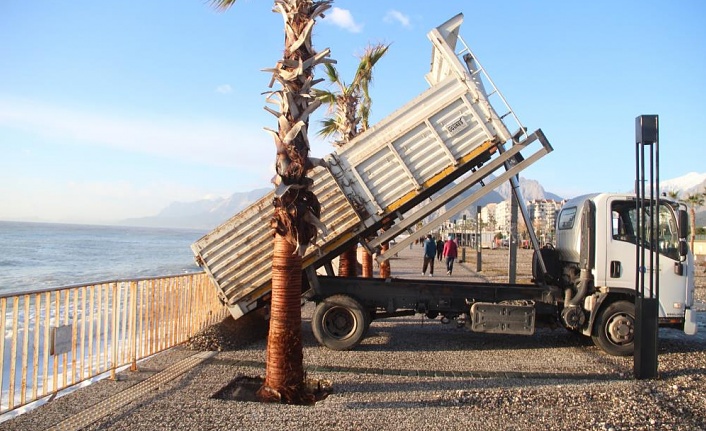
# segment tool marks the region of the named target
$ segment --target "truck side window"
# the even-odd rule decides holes
[[[679,238],[677,226],[676,216],[673,210],[668,205],[662,204],[659,209],[658,240],[658,244],[660,253],[675,260],[679,260],[679,254],[678,250],[679,244]]]
[[[662,203],[659,208],[658,217],[655,234],[653,239],[650,230],[650,226],[646,226],[645,236],[648,242],[650,237],[653,240],[652,247],[657,246],[661,254],[676,260],[679,259],[678,250],[678,238],[677,225],[674,211],[666,204]],[[635,244],[637,243],[635,226],[637,225],[638,217],[634,201],[618,201],[612,203],[611,207],[612,213],[612,236],[614,240],[629,242]],[[651,211],[651,208],[647,207],[646,211]]]
[[[566,208],[562,210],[559,216],[558,223],[558,229],[563,230],[568,229],[572,229],[574,224],[576,212],[577,212],[577,207],[569,207],[571,208]]]
[[[632,243],[636,243],[636,237],[634,231],[633,219],[630,215],[630,207],[623,202],[612,203],[612,235],[613,239]],[[632,208],[634,209],[634,203]]]

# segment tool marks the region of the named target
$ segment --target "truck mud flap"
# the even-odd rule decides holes
[[[475,332],[529,335],[534,334],[535,324],[535,310],[533,305],[516,305],[485,303],[478,302],[473,304],[470,310],[471,318],[471,330]]]

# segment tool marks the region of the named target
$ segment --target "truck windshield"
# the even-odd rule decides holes
[[[660,203],[658,214],[658,222],[653,237],[648,220],[645,227],[645,237],[647,241],[645,245],[652,239],[652,246],[658,245],[659,253],[672,259],[679,260],[678,246],[679,244],[677,223],[675,214],[671,207],[665,203]],[[630,242],[636,245],[636,228],[638,220],[638,213],[635,207],[635,201],[617,201],[612,203],[611,207],[612,213],[612,235],[615,240]],[[643,209],[646,211],[645,217],[647,221],[650,213],[654,208],[647,206]]]

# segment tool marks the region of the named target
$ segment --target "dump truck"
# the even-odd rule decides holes
[[[592,196],[584,199],[603,212],[583,213],[582,202],[571,201],[560,213],[556,248],[540,248],[518,182],[518,174],[554,150],[541,129],[529,133],[459,33],[464,17],[461,13],[427,33],[432,47],[430,70],[425,77],[429,88],[363,133],[323,158],[325,162],[310,173],[313,191],[321,203],[321,221],[329,231],[303,254],[303,300],[317,303],[311,327],[319,343],[333,349],[352,349],[360,343],[374,319],[421,313],[445,322],[453,320],[477,332],[531,335],[540,324],[559,325],[592,337],[598,346],[612,355],[632,354],[635,314],[630,283],[635,277],[629,262],[620,263],[617,277],[606,277],[606,260],[619,247],[609,235],[613,226],[605,207],[617,201],[630,201],[629,197]],[[438,227],[504,182],[510,182],[513,196],[528,229],[534,251],[534,284],[490,283],[344,277],[336,277],[332,261],[346,249],[360,243],[381,262]],[[236,319],[269,303],[271,286],[273,191],[213,230],[192,245],[196,261],[209,274],[221,300]],[[681,268],[681,276],[671,276],[661,284],[661,296],[671,302],[660,308],[660,323],[695,333],[694,315],[690,310],[693,300],[693,259],[687,249],[679,248],[663,255]],[[672,217],[674,232],[685,235],[682,218],[683,206],[663,200],[664,208]],[[595,231],[581,233],[581,221],[593,217]],[[576,257],[595,252],[592,268]],[[380,247],[396,238],[395,243],[383,254]],[[607,240],[580,241],[588,236]],[[569,226],[571,210],[576,223]],[[474,186],[473,192],[456,199]]]

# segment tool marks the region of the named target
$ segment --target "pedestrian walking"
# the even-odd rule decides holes
[[[456,242],[455,242],[450,234],[448,240],[444,243],[443,254],[446,259],[447,275],[452,275],[453,269],[453,265],[454,261],[457,257],[458,249]]]
[[[423,244],[423,253],[424,251],[423,264],[422,275],[426,275],[427,268],[429,268],[429,276],[432,277],[434,270],[434,263],[436,256],[436,243],[433,238],[431,234],[429,234]]]
[[[443,257],[444,242],[440,237],[436,242],[436,256],[437,260],[441,262]]]

